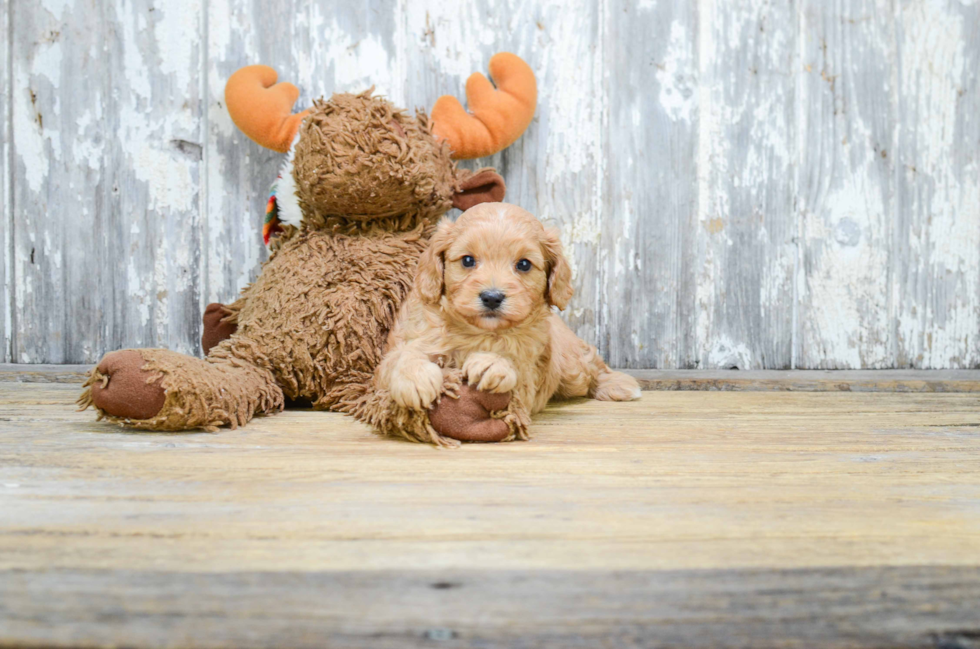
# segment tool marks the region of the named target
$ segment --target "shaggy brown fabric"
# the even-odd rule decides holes
[[[338,214],[346,221],[360,222],[384,219],[393,221],[391,229],[409,229],[421,221],[432,221],[450,208],[456,184],[456,170],[446,144],[438,145],[430,134],[426,116],[420,113],[415,119],[386,101],[370,96],[374,88],[360,94],[336,94],[328,102],[317,100],[309,117],[304,121],[296,148],[293,173],[303,213],[303,222],[307,227],[323,228]]]
[[[111,408],[100,407],[95,401],[92,389],[101,379],[99,368],[94,368],[84,386],[85,390],[79,400],[79,406],[95,405],[100,418],[124,425],[147,430],[183,430],[199,428],[212,431],[225,424],[233,428],[248,422],[254,415],[282,410],[283,393],[275,384],[270,373],[232,358],[226,358],[214,363],[162,349],[130,350],[139,354],[144,362],[140,375],[147,381],[161,386],[165,393],[165,401],[156,414],[146,418],[130,416],[115,403],[108,404]]]
[[[137,417],[117,403],[96,403],[93,388],[101,378],[95,368],[78,403],[82,406],[95,405],[101,416],[131,427],[153,430],[177,430],[242,425],[256,415],[280,410],[285,399],[309,399],[315,407],[350,413],[388,435],[446,446],[458,443],[432,426],[426,413],[408,412],[396,407],[384,392],[373,389],[373,376],[398,309],[409,290],[420,257],[438,220],[449,208],[471,172],[457,172],[445,144],[436,144],[424,115],[413,118],[382,99],[363,95],[336,94],[330,101],[318,101],[303,124],[294,157],[294,178],[303,214],[301,226],[284,233],[256,281],[244,289],[239,300],[229,306],[212,305],[209,317],[214,328],[207,342],[216,342],[204,360],[162,350],[138,350],[144,362],[140,374],[164,389],[165,401],[151,417]],[[469,391],[456,400],[460,384],[459,375],[447,371],[441,420],[449,426],[468,425],[480,414],[502,419],[512,437],[521,434],[510,412],[488,414],[469,405]],[[476,187],[494,186],[493,193],[504,189],[487,171]],[[465,439],[466,431],[441,431]],[[488,436],[482,427],[471,436]]]
[[[116,412],[119,417],[127,419],[148,419],[154,417],[159,413],[165,402],[165,393],[160,384],[159,377],[152,372],[143,369],[145,362],[138,350],[121,350],[105,355],[85,385],[91,385],[91,401],[98,409]]]
[[[237,312],[220,303],[209,303],[206,308],[203,317],[202,340],[201,339],[202,352],[206,356],[214,346],[231,337],[237,329]]]
[[[402,408],[393,401],[385,390],[379,388],[376,384],[372,384],[371,389],[362,392],[360,398],[350,403],[346,410],[374,428],[378,432],[384,435],[405,439],[409,441],[427,443],[443,447],[458,447],[459,442],[441,433],[432,426],[426,413]],[[461,386],[462,375],[456,370],[446,370],[444,374],[443,397],[449,399],[458,395]]]

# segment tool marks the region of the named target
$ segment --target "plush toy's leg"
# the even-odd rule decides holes
[[[395,403],[386,390],[371,381],[359,382],[340,400],[338,409],[350,413],[375,428],[381,434],[444,447],[457,447],[460,441],[493,442],[527,439],[528,418],[509,393],[493,394],[479,391],[465,384],[460,370],[443,369],[444,382],[442,395],[433,407],[426,411],[405,408]]]
[[[511,428],[503,418],[493,418],[491,413],[507,410],[511,400],[511,393],[492,393],[480,391],[468,385],[463,385],[458,392],[458,399],[450,395],[443,396],[429,411],[429,417],[432,427],[442,436],[461,441],[484,442],[500,442],[512,436]]]
[[[228,425],[234,428],[247,422],[256,414],[282,410],[283,394],[270,372],[240,360],[226,357],[216,360],[204,360],[161,349],[111,351],[91,372],[78,403],[83,409],[91,405],[97,409],[99,416],[134,428],[171,431],[194,429],[216,430],[219,426]]]

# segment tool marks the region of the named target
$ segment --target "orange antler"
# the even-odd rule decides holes
[[[296,114],[290,112],[299,95],[299,90],[289,82],[277,83],[277,73],[270,67],[262,65],[253,65],[239,69],[228,80],[225,90],[225,99],[231,118],[241,131],[261,146],[284,153],[288,151],[307,111]]]
[[[532,70],[522,59],[512,53],[499,53],[491,58],[489,65],[490,74],[497,86],[496,90],[483,74],[473,73],[467,81],[466,92],[470,113],[466,112],[456,97],[445,95],[437,100],[431,112],[433,131],[437,138],[447,140],[455,159],[471,159],[490,155],[504,149],[518,139],[531,123],[536,105],[536,81]]]

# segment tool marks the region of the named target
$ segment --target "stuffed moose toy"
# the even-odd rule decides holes
[[[466,85],[469,113],[454,97],[440,97],[428,119],[422,111],[413,116],[368,91],[361,94],[338,93],[301,113],[290,114],[300,91],[290,83],[277,83],[277,73],[267,66],[249,66],[234,73],[226,85],[226,105],[235,124],[256,143],[287,155],[270,202],[264,236],[276,235],[258,278],[231,305],[211,304],[204,313],[204,360],[161,349],[134,349],[109,352],[91,372],[78,403],[83,408],[93,405],[101,418],[137,429],[168,431],[242,426],[256,415],[281,411],[286,398],[312,401],[315,408],[349,413],[385,434],[441,445],[454,445],[461,441],[498,441],[521,436],[508,412],[510,395],[482,393],[463,383],[459,371],[445,368],[443,397],[428,411],[405,411],[374,386],[373,377],[399,306],[411,288],[417,264],[439,220],[451,207],[463,208],[504,198],[504,182],[492,168],[475,172],[457,168],[454,159],[470,159],[494,154],[512,144],[529,127],[536,105],[536,80],[527,63],[511,53],[498,53],[488,64],[496,88],[481,73],[472,74]]]

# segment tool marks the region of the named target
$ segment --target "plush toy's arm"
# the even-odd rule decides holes
[[[230,337],[237,331],[238,323],[238,316],[245,302],[244,296],[230,304],[213,303],[207,304],[203,317],[202,338],[201,342],[203,355],[207,356],[212,348]]]
[[[428,412],[431,425],[441,436],[459,441],[482,442],[500,442],[513,436],[520,439],[527,439],[522,428],[516,436],[505,416],[494,417],[491,413],[501,413],[509,408],[511,403],[511,394],[483,392],[464,383],[454,395],[448,394],[442,397]]]

